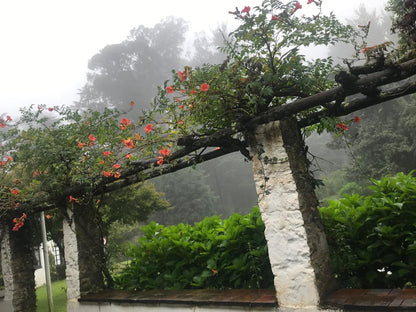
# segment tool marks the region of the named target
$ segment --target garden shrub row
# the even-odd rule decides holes
[[[400,173],[392,177],[384,177],[380,180],[372,180],[373,185],[369,187],[372,191],[371,195],[364,197],[357,194],[345,195],[342,199],[329,202],[329,206],[320,209],[329,244],[332,262],[337,279],[342,287],[363,288],[391,288],[412,286],[416,281],[416,180],[412,173],[407,175]]]
[[[144,237],[139,238],[138,244],[131,244],[128,255],[131,259],[128,264],[115,278],[118,287],[125,289],[143,289],[236,288],[266,288],[273,287],[273,277],[270,266],[264,232],[264,226],[257,206],[247,215],[236,214],[225,220],[217,216],[206,218],[194,226],[182,224],[166,227],[152,222],[143,228]],[[412,173],[407,175],[400,173],[393,177],[385,177],[380,180],[372,180],[372,194],[365,197],[357,194],[345,195],[342,199],[329,202],[329,206],[320,208],[330,249],[330,254],[335,274],[341,287],[362,288],[390,288],[411,286],[416,280],[416,180]]]
[[[122,271],[114,277],[119,288],[128,289],[154,289],[231,288],[269,288],[273,286],[273,280],[264,233],[264,227],[258,207],[252,209],[252,213],[245,215],[235,214],[224,220],[217,216],[208,217],[193,226],[186,224],[180,224],[173,226],[167,226],[159,225],[153,222],[142,228],[144,235],[138,239],[138,244],[132,244],[127,255],[132,259]]]

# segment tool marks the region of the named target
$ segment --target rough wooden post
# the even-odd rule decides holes
[[[12,231],[13,226],[12,217],[3,217],[0,225],[1,251],[2,271],[5,287],[5,295],[3,301],[0,306],[2,312],[36,312],[36,300],[34,274],[34,269],[33,236],[32,226],[35,221],[27,219],[24,226],[17,231]]]
[[[67,210],[69,219],[64,220],[63,228],[65,251],[67,290],[67,312],[75,312],[79,310],[78,299],[81,295],[102,290],[104,288],[103,271],[104,260],[102,244],[102,238],[96,220],[95,211],[92,206],[71,203],[71,207]]]
[[[259,204],[265,226],[265,236],[268,242],[269,255],[273,273],[275,278],[275,286],[278,303],[281,308],[294,308],[307,311],[317,309],[323,297],[334,289],[335,284],[330,268],[328,247],[317,207],[318,203],[311,182],[311,178],[309,174],[304,142],[294,120],[285,120],[258,126],[250,144],[250,151],[253,157],[253,172],[257,189],[260,199]]]

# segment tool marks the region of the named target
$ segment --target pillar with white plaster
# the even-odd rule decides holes
[[[317,201],[311,183],[308,187],[308,166],[302,138],[296,126],[296,121],[289,121],[275,122],[258,126],[250,144],[250,151],[253,158],[253,170],[262,218],[265,224],[265,234],[268,244],[269,256],[274,276],[274,281],[279,307],[283,309],[314,309],[318,307],[323,296],[334,288],[333,278],[330,272],[328,249],[325,236],[317,208]],[[297,161],[304,157],[304,162],[290,164],[295,160]],[[306,185],[306,197],[301,194]],[[285,136],[289,137],[286,141]]]

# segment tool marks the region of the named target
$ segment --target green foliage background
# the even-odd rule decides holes
[[[365,288],[395,288],[414,284],[416,279],[416,179],[411,173],[407,175],[400,173],[392,177],[386,176],[379,180],[372,180],[373,185],[369,187],[372,191],[371,195],[365,197],[357,194],[345,195],[342,199],[329,202],[329,206],[320,209],[326,232],[335,273],[342,287]]]
[[[229,218],[224,220],[217,216],[207,218],[193,226],[186,224],[179,224],[175,226],[167,226],[159,225],[153,222],[142,228],[144,236],[138,239],[138,244],[131,245],[128,255],[131,259],[126,267],[115,278],[119,288],[130,289],[178,289],[201,288],[267,288],[273,286],[273,275],[271,271],[264,234],[264,228],[258,208],[253,208],[252,213],[245,215],[235,214]]]

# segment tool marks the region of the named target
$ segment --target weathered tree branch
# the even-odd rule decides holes
[[[300,120],[298,126],[303,127],[316,123],[324,116],[343,116],[358,110],[416,92],[416,83],[406,79],[416,74],[416,58],[404,63],[362,76],[345,86],[339,86],[293,102],[284,106],[274,107],[263,113],[233,128],[222,129],[215,133],[201,138],[190,136],[180,138],[177,144],[184,147],[174,152],[168,159],[169,163],[155,169],[157,158],[133,162],[131,168],[123,172],[120,179],[110,178],[106,179],[92,190],[94,194],[106,193],[158,176],[179,170],[207,160],[216,158],[232,152],[240,150],[247,155],[244,142],[234,138],[235,134],[252,130],[258,125],[285,118],[315,107],[323,107],[322,111],[311,114],[307,119]],[[56,206],[45,204],[48,200],[42,199],[42,203],[30,202],[21,205],[17,210],[23,211],[28,210],[37,212],[51,209]],[[64,192],[66,196],[82,193],[85,187],[81,185]],[[220,145],[222,149],[200,154],[195,152],[201,149]],[[344,99],[349,95],[363,95],[344,104],[340,103],[340,99]],[[383,90],[383,85],[385,90],[377,94],[365,95],[369,89]],[[386,88],[390,83],[398,83],[395,87]]]

